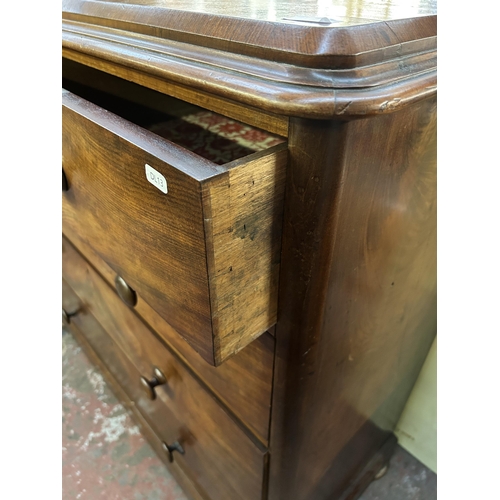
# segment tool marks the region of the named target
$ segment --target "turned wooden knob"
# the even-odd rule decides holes
[[[65,174],[64,170],[62,170],[62,191],[68,191],[69,187],[69,186],[66,175]]]
[[[145,377],[142,376],[140,380],[142,389],[143,389],[147,397],[152,400],[156,399],[155,387],[166,384],[167,381],[165,376],[160,369],[155,367],[153,371],[153,378],[149,380]]]
[[[78,313],[78,310],[77,310],[73,312],[67,312],[63,307],[62,310],[62,325],[64,326],[68,326],[70,323],[70,318],[74,316]]]
[[[117,275],[115,279],[115,286],[118,294],[125,304],[126,304],[130,307],[134,307],[137,302],[137,295],[135,291],[129,286],[123,278]]]
[[[185,451],[179,442],[180,441],[175,441],[173,444],[169,445],[163,441],[162,444],[164,450],[168,455],[169,462],[173,463],[174,459],[173,454],[176,451],[183,455],[185,454]]]

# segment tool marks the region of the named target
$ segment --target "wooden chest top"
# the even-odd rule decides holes
[[[436,1],[419,2],[418,9],[409,1],[365,3],[335,0],[326,7],[311,0],[303,2],[283,1],[273,3],[254,1],[242,3],[214,0],[201,3],[185,0],[159,2],[155,0],[96,1],[90,0],[63,0],[63,56],[76,60],[78,54],[127,67],[131,70],[158,77],[201,91],[209,92],[243,104],[279,114],[323,119],[390,112],[436,93]]]

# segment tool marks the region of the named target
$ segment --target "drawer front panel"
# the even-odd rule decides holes
[[[63,197],[63,226],[66,231],[82,234],[104,260],[134,288],[140,296],[157,308],[188,336],[193,327],[199,334],[188,339],[197,352],[210,348],[203,345],[202,339],[210,334],[210,311],[203,228],[201,224],[202,212],[198,183],[187,175],[168,167],[166,162],[155,156],[155,146],[142,130],[122,120],[113,121],[114,116],[73,95],[63,110],[63,167],[70,187]],[[166,177],[170,192],[166,195],[150,184],[145,175],[145,164],[151,165]]]
[[[157,136],[69,92],[63,92],[63,166],[68,188],[63,197],[63,226],[65,234],[81,234],[110,267],[126,280],[134,290],[180,333],[207,362],[218,365],[263,333],[276,322],[278,281],[286,147],[278,146],[224,166],[219,166]],[[165,179],[168,191],[158,189],[146,176],[147,164],[158,173],[156,181]]]
[[[201,359],[179,336],[176,331],[139,297],[135,310],[169,345],[177,353],[217,396],[259,439],[263,444],[267,445],[269,428],[272,386],[274,347],[274,339],[268,334],[264,334],[222,365],[218,367],[212,367]],[[68,240],[63,238],[63,271],[66,281],[83,297],[88,297],[92,287],[93,303],[104,304],[111,302],[105,298],[114,292],[101,280]],[[114,283],[116,274],[82,239],[74,242],[80,252],[104,278],[111,287]],[[99,315],[99,311],[94,311],[94,315]]]
[[[107,320],[101,316],[98,322],[92,313],[98,309],[79,296],[82,303],[81,311],[71,318],[71,325],[80,331],[129,397],[153,428],[159,439],[169,445],[179,441],[185,453],[172,453],[175,462],[198,486],[201,492],[212,500],[241,498],[247,500],[261,500],[266,454],[257,448],[228,415],[188,372],[154,337],[144,325],[133,315],[127,318],[127,328],[119,330],[114,317],[115,305],[111,306],[110,316]],[[152,379],[154,366],[166,375],[167,383],[155,388],[156,400],[150,400],[141,388],[141,376]],[[116,308],[131,313],[119,301]]]
[[[124,369],[129,363],[127,359],[120,351],[95,318],[87,311],[82,311],[78,323],[80,328],[76,327],[74,321],[66,327],[77,340],[87,356],[101,371],[108,384],[122,404],[127,408],[140,428],[143,435],[150,443],[153,448],[169,469],[190,500],[210,500],[208,496],[186,473],[175,460],[171,463],[163,450],[162,439],[158,435],[156,430],[151,427],[151,419],[146,419],[129,397],[132,391],[136,391],[139,398],[140,393],[134,385],[130,382],[134,377],[127,378],[124,374]],[[74,300],[81,302],[69,285],[63,279],[62,294],[63,309],[71,305]],[[123,386],[130,388],[128,395],[124,390]]]

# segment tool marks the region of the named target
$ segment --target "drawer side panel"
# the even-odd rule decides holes
[[[278,289],[284,192],[287,158],[286,145],[281,145],[272,153],[267,152],[247,162],[229,169],[227,173],[213,178],[203,184],[203,206],[208,258],[208,267],[214,338],[214,355],[216,365],[238,352],[250,342],[276,323],[277,317]]]

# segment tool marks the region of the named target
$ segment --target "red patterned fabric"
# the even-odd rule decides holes
[[[180,119],[174,119],[153,125],[149,129],[158,135],[220,165],[227,163],[257,151],[261,151],[284,141],[281,137],[256,129],[225,117],[208,111],[200,111],[200,112],[184,116]]]

